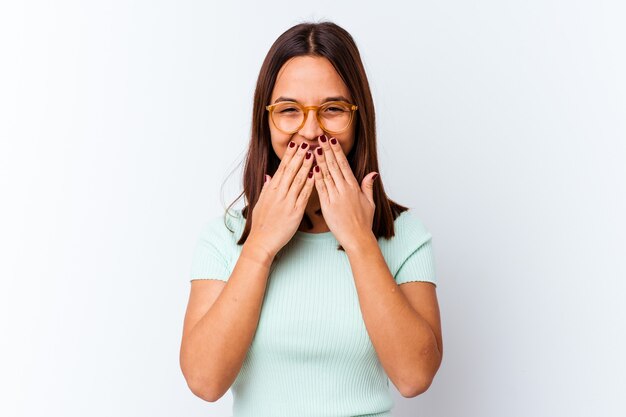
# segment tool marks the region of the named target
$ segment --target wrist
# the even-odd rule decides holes
[[[348,256],[352,254],[357,254],[369,251],[372,247],[378,248],[378,243],[377,239],[375,235],[371,230],[361,235],[356,236],[350,240],[348,245],[342,245]]]
[[[244,257],[253,261],[261,265],[269,268],[274,260],[275,255],[276,254],[266,248],[261,244],[249,236],[246,240],[243,245],[242,251],[240,256]]]

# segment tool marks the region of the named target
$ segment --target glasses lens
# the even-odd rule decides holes
[[[348,127],[351,120],[351,110],[348,105],[340,102],[330,102],[324,104],[319,111],[319,115],[324,129],[328,131],[341,131]]]
[[[290,132],[296,130],[302,122],[304,118],[304,114],[300,108],[292,103],[287,102],[283,103],[278,103],[273,110],[273,121],[279,129]]]

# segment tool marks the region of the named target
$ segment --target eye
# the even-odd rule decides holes
[[[328,105],[323,109],[324,113],[328,113],[333,114],[342,113],[348,111],[346,107],[339,104],[334,103]]]
[[[275,108],[275,112],[286,115],[291,114],[300,113],[301,111],[299,107],[291,103],[285,103],[280,105]]]

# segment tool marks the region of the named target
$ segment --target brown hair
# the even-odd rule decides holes
[[[267,173],[273,176],[280,163],[279,159],[272,149],[268,114],[264,107],[269,104],[278,73],[286,61],[297,56],[308,56],[325,57],[331,62],[352,95],[352,102],[358,106],[353,123],[356,123],[354,144],[347,157],[357,182],[360,184],[365,176],[372,171],[380,172],[378,168],[374,104],[364,67],[357,47],[351,35],[344,29],[334,23],[326,21],[317,23],[305,22],[293,26],[277,38],[266,56],[259,73],[254,96],[251,136],[245,163],[243,179],[243,192],[227,207],[226,213],[243,194],[248,204],[241,210],[246,222],[242,235],[237,243],[242,245],[246,240],[251,228],[251,213],[259,197]],[[389,238],[394,236],[394,219],[409,208],[398,204],[388,198],[385,193],[382,181],[379,177],[374,183],[373,195],[376,208],[373,221],[372,230],[377,238],[381,237]],[[310,229],[313,225],[305,212],[304,220]],[[340,244],[337,249],[343,250]]]

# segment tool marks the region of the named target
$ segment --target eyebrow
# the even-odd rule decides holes
[[[349,102],[349,101],[346,97],[339,95],[341,96],[326,97],[326,98],[322,100],[322,103],[330,101],[342,101]],[[283,101],[289,101],[298,102],[298,100],[292,98],[280,96],[273,102],[276,103]]]

